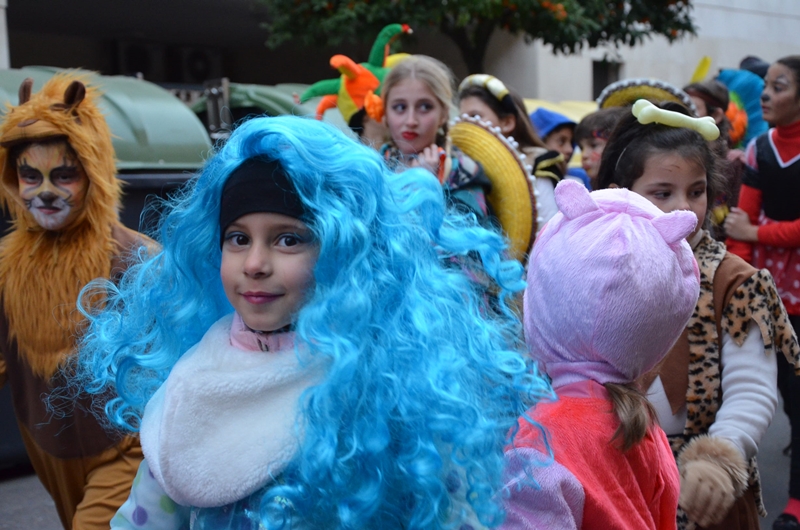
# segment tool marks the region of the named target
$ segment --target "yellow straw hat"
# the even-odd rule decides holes
[[[600,109],[615,107],[622,107],[631,105],[640,99],[645,99],[653,102],[670,101],[684,105],[696,116],[696,108],[689,95],[679,88],[666,82],[658,80],[645,78],[636,78],[618,81],[607,86],[601,93],[596,101]]]
[[[518,151],[518,145],[513,139],[504,137],[499,128],[479,119],[464,115],[451,123],[448,134],[452,143],[472,159],[480,163],[492,184],[492,189],[487,199],[510,242],[510,248],[515,258],[523,262],[532,245],[536,232],[536,211],[530,166],[525,163],[525,155]]]

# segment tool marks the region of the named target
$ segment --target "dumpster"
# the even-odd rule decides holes
[[[204,93],[191,104],[192,109],[206,126],[213,137],[225,138],[230,128],[239,122],[250,117],[264,115],[275,116],[288,114],[297,116],[314,117],[319,97],[302,104],[295,102],[295,96],[304,92],[309,85],[293,83],[285,83],[274,85],[264,85],[236,83],[225,78],[206,82]],[[347,133],[353,134],[338,111],[334,109],[326,113],[323,119]],[[208,115],[211,108],[212,114]]]
[[[156,197],[165,197],[184,183],[201,167],[211,148],[211,142],[204,126],[192,110],[168,91],[152,83],[132,77],[102,76],[89,72],[85,72],[89,82],[103,91],[100,104],[112,132],[117,161],[118,178],[125,181],[121,221],[130,228],[146,231],[153,229],[157,217],[154,212],[143,219],[140,215]],[[22,466],[27,463],[27,458],[17,427],[10,401],[10,390],[7,385],[0,392],[0,470]],[[6,103],[18,104],[18,89],[23,80],[29,77],[34,80],[34,92],[38,91],[47,79],[63,69],[48,67],[25,67],[20,69],[0,70],[0,112],[5,112]],[[7,227],[7,219],[3,218],[1,227],[4,234]]]

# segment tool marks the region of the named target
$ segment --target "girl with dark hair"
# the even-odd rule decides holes
[[[112,529],[168,529],[357,528],[420,529],[500,524],[503,514],[499,495],[504,447],[513,442],[515,418],[537,397],[550,389],[519,351],[519,323],[504,303],[511,291],[521,289],[522,265],[501,259],[506,246],[499,235],[479,227],[473,217],[446,210],[440,186],[425,170],[389,171],[377,153],[322,122],[293,117],[255,118],[238,127],[183,195],[169,203],[159,229],[164,250],[131,266],[117,287],[104,281],[86,289],[83,298],[89,326],[81,345],[79,372],[88,391],[110,399],[104,408],[111,423],[126,431],[140,431],[145,458],[128,499],[112,522]],[[446,257],[476,253],[499,293],[495,310],[489,311],[480,288],[458,267],[445,267]]]
[[[475,74],[464,79],[459,86],[458,100],[460,113],[472,116],[478,116],[500,127],[504,135],[513,137],[519,144],[521,148],[537,147],[545,148],[544,144],[535,131],[527,115],[523,101],[514,91],[506,87],[498,78],[484,74]]]
[[[796,332],[800,333],[800,56],[789,56],[778,60],[769,67],[761,97],[762,116],[773,127],[749,143],[746,152],[746,163],[756,171],[745,175],[739,197],[738,208],[734,208],[725,221],[729,249],[757,267],[765,267],[772,272],[779,292]],[[778,383],[791,424],[791,464],[789,494],[790,499],[784,511],[772,527],[778,530],[800,529],[800,382],[793,366],[779,359]]]
[[[537,232],[543,227],[558,210],[554,198],[554,188],[563,178],[562,168],[564,160],[560,153],[548,149],[535,131],[525,109],[524,102],[514,91],[508,88],[496,77],[485,74],[474,74],[464,79],[460,84],[458,96],[459,113],[479,118],[494,127],[498,127],[503,135],[518,143],[518,148],[526,157],[527,162],[531,165],[531,175],[534,179],[534,191]]]
[[[658,108],[637,102],[633,108],[635,113],[621,119],[604,152],[598,177],[601,188],[623,187],[643,195],[663,211],[690,210],[697,214],[698,226],[688,238],[700,269],[700,296],[688,326],[663,363],[640,380],[671,443],[682,476],[678,521],[679,528],[759,529],[758,514],[765,515],[755,459],[759,443],[777,407],[777,357],[785,357],[787,362],[797,366],[800,349],[769,271],[755,269],[736,256],[727,252],[724,244],[713,239],[703,227],[719,181],[717,160],[708,143],[720,134],[711,118],[691,119],[685,106],[666,102]]]
[[[587,115],[579,122],[574,131],[574,140],[581,150],[581,163],[592,184],[592,189],[596,188],[596,182],[603,151],[613,130],[620,118],[629,112],[625,107],[611,107],[598,110]]]

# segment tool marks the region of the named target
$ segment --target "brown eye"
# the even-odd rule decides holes
[[[79,178],[79,174],[77,169],[71,168],[69,169],[59,170],[52,172],[52,179],[60,183],[69,183],[77,181]]]
[[[18,172],[19,178],[23,181],[27,183],[35,183],[40,181],[42,177],[40,172],[34,170],[26,169],[20,169]]]
[[[250,238],[241,232],[229,232],[225,237],[224,241],[229,244],[235,247],[244,246],[248,245],[250,241]]]

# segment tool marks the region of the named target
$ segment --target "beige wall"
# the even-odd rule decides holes
[[[694,2],[693,16],[699,34],[670,45],[665,38],[647,39],[644,45],[634,48],[604,48],[584,51],[574,56],[553,55],[550,48],[538,42],[526,45],[522,39],[499,33],[493,35],[486,61],[487,70],[518,89],[526,97],[554,100],[586,100],[592,98],[592,61],[616,57],[623,62],[622,77],[654,77],[682,86],[689,81],[700,59],[706,54],[712,58],[712,74],[721,68],[737,68],[741,59],[748,55],[756,55],[769,62],[789,54],[800,54],[800,0],[706,0]]]

